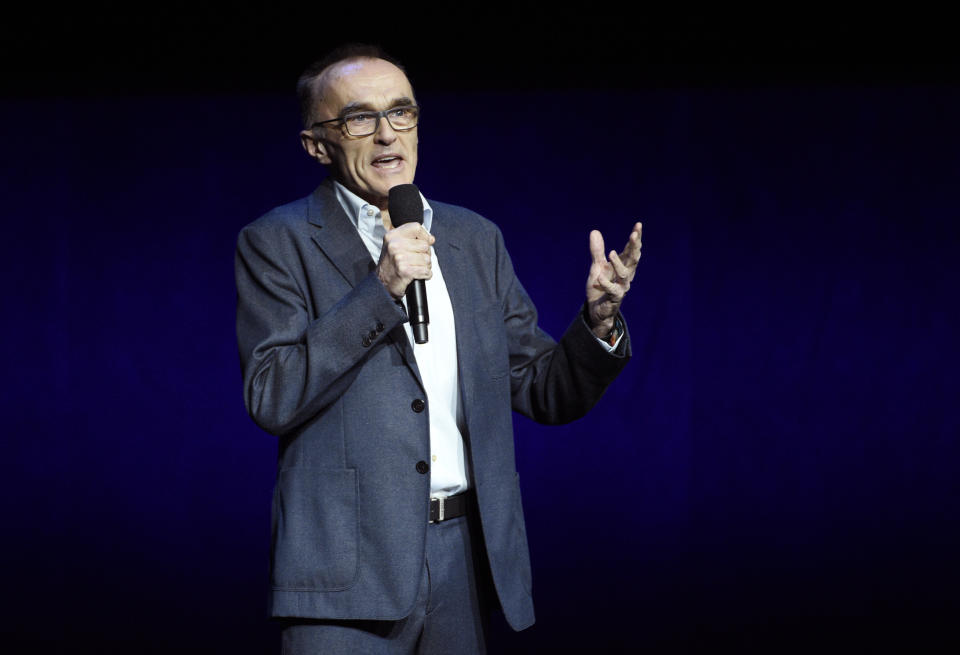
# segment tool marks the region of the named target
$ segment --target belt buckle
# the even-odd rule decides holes
[[[438,523],[444,521],[445,507],[445,497],[439,497],[430,500],[436,500],[438,504],[438,516],[436,520],[429,520],[428,523]]]

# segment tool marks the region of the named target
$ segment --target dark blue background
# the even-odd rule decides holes
[[[590,416],[567,427],[543,427],[517,419],[517,448],[533,561],[538,624],[516,636],[497,625],[494,652],[608,651],[703,652],[736,647],[740,652],[932,650],[934,643],[956,642],[960,490],[956,370],[958,206],[960,92],[956,86],[888,84],[459,92],[425,89],[418,184],[428,197],[470,207],[497,222],[547,331],[558,337],[578,309],[588,266],[587,234],[596,227],[618,248],[635,219],[644,222],[644,256],[624,309],[633,336],[634,359]],[[300,151],[293,97],[262,92],[209,95],[164,94],[10,97],[0,102],[3,131],[3,295],[6,308],[0,339],[4,376],[4,633],[24,652],[274,652],[277,632],[265,619],[270,500],[276,440],[258,430],[244,413],[234,331],[233,250],[238,229],[272,207],[310,193],[322,174]]]

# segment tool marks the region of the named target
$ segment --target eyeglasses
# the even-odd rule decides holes
[[[398,131],[407,131],[417,127],[420,107],[415,105],[405,105],[377,112],[371,111],[365,111],[350,113],[338,118],[312,123],[311,128],[333,123],[339,123],[346,127],[347,133],[351,136],[358,137],[367,136],[375,133],[379,128],[381,116],[386,118],[391,127]]]

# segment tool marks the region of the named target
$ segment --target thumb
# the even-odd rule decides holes
[[[589,242],[590,252],[594,263],[601,264],[606,263],[606,259],[604,253],[604,243],[603,238],[600,232],[596,230],[592,230],[590,233]]]

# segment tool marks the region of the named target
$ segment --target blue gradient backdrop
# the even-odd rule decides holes
[[[960,91],[953,86],[895,88],[795,88],[425,95],[418,184],[428,197],[468,206],[497,222],[547,331],[558,337],[581,303],[592,227],[619,248],[633,221],[644,221],[644,257],[624,310],[634,338],[634,359],[591,415],[567,427],[543,427],[517,419],[517,448],[533,561],[538,624],[516,636],[497,626],[495,652],[708,652],[729,647],[744,652],[923,650],[936,641],[955,640],[960,539],[958,461],[957,247]],[[233,250],[238,229],[268,209],[311,192],[322,174],[300,151],[294,99],[260,95],[5,100],[0,106],[3,129],[3,365],[5,632],[21,652],[262,653],[278,649],[277,633],[265,619],[270,497],[276,440],[258,430],[244,412],[234,330]]]

